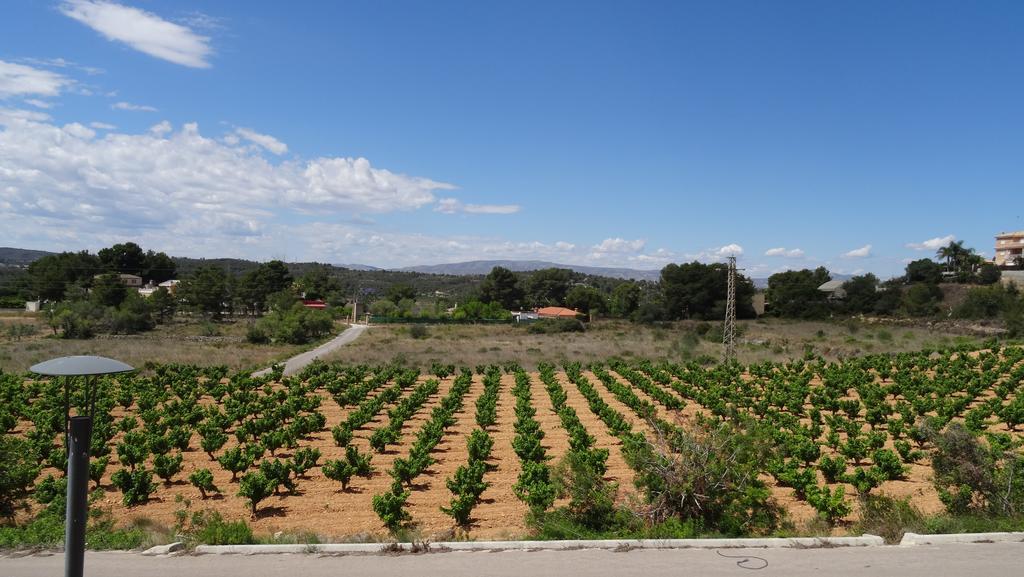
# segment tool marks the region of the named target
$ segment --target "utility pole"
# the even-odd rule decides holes
[[[735,288],[736,266],[736,257],[731,255],[728,259],[727,290],[727,299],[723,334],[724,358],[727,362],[734,359],[736,354],[735,345],[736,315],[736,292]]]

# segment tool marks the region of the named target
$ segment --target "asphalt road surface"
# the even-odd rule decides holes
[[[312,350],[300,354],[287,360],[285,364],[284,373],[286,376],[295,374],[299,372],[317,358],[325,355],[353,341],[357,338],[367,329],[367,325],[350,325],[350,327],[331,340],[319,346]],[[267,368],[254,373],[254,376],[261,376],[271,371]]]
[[[92,576],[200,577],[241,576],[245,577],[278,576],[324,577],[348,576],[371,577],[375,576],[514,577],[595,575],[611,577],[710,576],[755,575],[759,577],[861,576],[868,577],[1003,577],[1024,575],[1024,542],[902,547],[895,546],[806,549],[718,549],[638,550],[619,552],[600,550],[551,551],[457,552],[420,554],[323,556],[315,555],[221,555],[149,557],[123,552],[91,552],[86,555],[85,575]],[[59,553],[0,557],[0,577],[50,577],[63,573],[63,556]]]

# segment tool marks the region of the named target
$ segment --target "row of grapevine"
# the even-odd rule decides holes
[[[454,380],[451,388],[438,407],[433,410],[430,418],[419,431],[406,458],[396,458],[389,473],[393,480],[390,490],[374,496],[372,500],[373,509],[388,528],[393,531],[411,518],[404,506],[411,493],[403,484],[404,483],[411,488],[412,481],[434,462],[430,453],[444,435],[446,429],[455,423],[455,413],[462,409],[465,396],[472,385],[472,373],[465,369]]]
[[[544,511],[552,505],[556,496],[556,489],[552,482],[545,449],[541,443],[544,433],[535,417],[536,410],[531,403],[531,390],[530,377],[521,367],[515,366],[514,371],[515,384],[513,388],[513,394],[516,399],[513,448],[520,460],[521,470],[513,489],[517,497],[528,505],[532,511]]]
[[[473,509],[480,499],[480,495],[490,486],[484,479],[488,466],[487,461],[490,457],[493,446],[493,440],[486,429],[496,421],[496,410],[500,387],[500,370],[495,365],[485,368],[483,376],[484,391],[477,400],[475,419],[479,428],[473,430],[467,440],[467,463],[458,467],[454,474],[446,480],[446,486],[453,495],[449,505],[441,508],[444,513],[450,515],[459,527],[468,527]]]

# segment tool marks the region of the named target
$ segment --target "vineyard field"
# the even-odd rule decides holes
[[[926,514],[944,510],[932,477],[930,432],[956,422],[1010,448],[1024,432],[1024,348],[998,348],[866,356],[837,363],[814,360],[741,366],[610,360],[588,366],[542,364],[537,372],[527,372],[515,365],[466,368],[436,364],[429,375],[393,365],[369,366],[314,363],[298,376],[231,374],[223,367],[160,365],[149,374],[103,379],[93,443],[94,483],[102,494],[92,506],[109,509],[117,520],[145,518],[169,527],[188,501],[191,511],[216,510],[226,519],[246,518],[257,532],[315,533],[327,539],[375,538],[404,522],[425,537],[451,536],[460,523],[474,539],[523,537],[529,508],[548,509],[566,504],[549,483],[550,470],[566,454],[582,455],[618,486],[623,504],[639,493],[634,484],[658,438],[702,423],[749,418],[770,430],[771,458],[765,460],[760,477],[798,530],[820,516],[834,522],[836,534],[846,532],[857,515],[857,493],[907,497]],[[42,494],[61,476],[63,396],[57,383],[0,373],[0,427],[39,457],[34,489]]]

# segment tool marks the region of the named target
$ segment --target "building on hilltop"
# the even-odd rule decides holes
[[[997,234],[995,238],[995,255],[993,261],[996,266],[1005,267],[1019,266],[1024,263],[1024,231],[1018,231],[1016,232],[1005,232]]]

